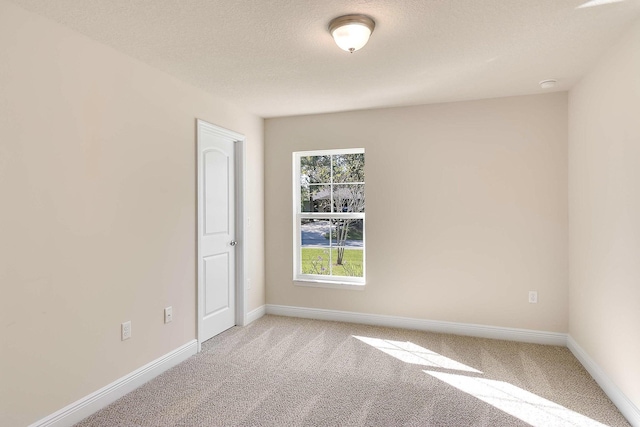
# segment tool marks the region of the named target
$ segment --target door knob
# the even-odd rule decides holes
[[[230,246],[235,246],[237,245],[237,241],[231,241],[230,244]]]

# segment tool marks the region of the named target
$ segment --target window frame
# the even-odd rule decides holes
[[[295,284],[303,286],[349,289],[363,289],[366,282],[366,227],[365,212],[302,212],[301,205],[301,158],[308,156],[329,156],[349,154],[365,154],[365,148],[350,148],[348,149],[338,149],[303,151],[293,152],[292,158],[293,166],[293,193],[293,279]],[[302,273],[302,263],[301,256],[302,244],[301,223],[303,219],[347,219],[362,220],[362,277],[306,274]],[[364,185],[366,194],[366,174],[365,181],[350,183]],[[332,176],[330,184],[335,185]],[[330,173],[333,177],[333,166]]]

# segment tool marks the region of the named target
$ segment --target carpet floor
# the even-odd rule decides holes
[[[235,327],[203,343],[201,352],[77,424],[77,427],[106,426],[123,427],[166,426],[541,426],[617,427],[630,425],[567,348],[335,322],[320,321],[267,315],[246,327]]]

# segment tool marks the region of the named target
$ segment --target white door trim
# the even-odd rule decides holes
[[[246,142],[245,137],[241,134],[241,138],[237,139],[234,144],[236,164],[236,210],[236,237],[238,242],[236,256],[236,326],[243,326],[247,324],[247,294],[246,294],[248,287],[246,282],[248,277],[246,270],[248,266],[247,257],[248,252],[246,242],[246,235],[245,231],[246,221],[246,182],[245,178],[246,168]]]
[[[247,263],[246,258],[247,253],[245,240],[246,208],[245,174],[246,140],[244,135],[210,123],[200,119],[196,119],[196,147],[200,138],[200,134],[202,130],[234,140],[234,152],[236,160],[235,171],[236,198],[235,215],[236,239],[237,243],[236,247],[235,324],[241,326],[246,325],[246,281],[247,277],[246,270]],[[202,291],[202,279],[199,275],[198,262],[200,250],[200,237],[196,228],[197,249],[196,264],[196,317],[198,352],[200,351],[202,342],[201,333],[202,329],[201,322],[202,317],[200,300]],[[201,197],[199,190],[202,186],[201,178],[199,172],[199,150],[196,149],[196,200],[197,220],[196,227],[200,227],[200,202]]]

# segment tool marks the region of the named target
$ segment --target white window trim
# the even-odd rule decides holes
[[[342,289],[363,290],[366,283],[366,228],[365,213],[332,213],[310,212],[300,212],[301,201],[300,182],[300,158],[307,156],[354,154],[365,153],[364,148],[321,150],[296,152],[292,153],[293,173],[292,185],[293,203],[292,207],[293,215],[293,283],[298,286]],[[304,274],[298,271],[301,266],[300,254],[302,245],[300,223],[303,218],[317,218],[331,219],[350,218],[363,220],[363,226],[365,231],[363,235],[363,277],[335,276]]]

